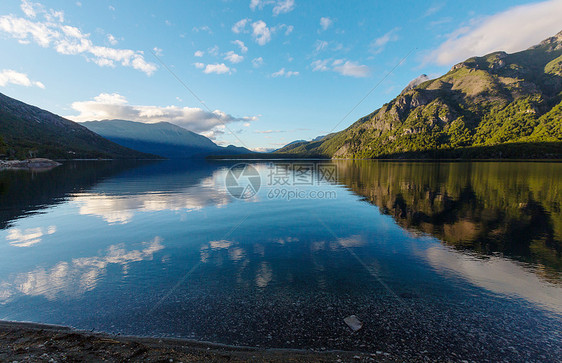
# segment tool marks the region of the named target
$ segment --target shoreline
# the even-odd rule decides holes
[[[148,362],[159,361],[181,362],[200,361],[227,362],[265,361],[272,362],[374,362],[392,362],[396,360],[384,354],[347,351],[323,351],[235,346],[177,338],[165,338],[118,335],[80,330],[65,326],[26,322],[0,321],[0,361],[59,361],[63,360],[78,361],[123,361],[127,360]]]

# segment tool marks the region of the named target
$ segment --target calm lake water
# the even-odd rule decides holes
[[[292,348],[339,349],[386,353],[401,357],[425,356],[434,359],[527,360],[558,361],[562,356],[562,163],[499,163],[427,163],[362,161],[274,163],[258,162],[229,169],[236,163],[155,162],[135,163],[101,162],[70,162],[48,172],[0,171],[0,319],[69,325],[78,328],[124,334],[181,337],[229,344]],[[343,319],[354,314],[364,325],[358,332],[352,332]]]

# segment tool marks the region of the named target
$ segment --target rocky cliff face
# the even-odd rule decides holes
[[[284,148],[281,152],[323,155],[338,158],[369,158],[411,152],[499,145],[512,142],[525,143],[558,142],[562,140],[562,31],[556,35],[525,51],[512,54],[497,52],[481,57],[474,57],[452,67],[448,73],[434,80],[416,79],[396,98],[371,114],[361,119],[345,130],[327,137],[321,141]]]

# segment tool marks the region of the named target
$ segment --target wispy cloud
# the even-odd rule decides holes
[[[237,45],[240,49],[241,53],[247,53],[248,49],[245,45],[243,41],[239,40],[235,40],[231,42],[232,44]]]
[[[46,87],[41,82],[37,81],[31,81],[27,75],[10,69],[5,69],[0,72],[0,86],[4,87],[10,84],[18,85],[28,87],[34,86],[43,89]]]
[[[213,32],[209,26],[204,25],[204,26],[197,27],[193,27],[192,31],[197,33],[202,32],[207,32],[209,34],[213,34]]]
[[[210,112],[197,108],[170,106],[165,107],[144,105],[130,105],[125,97],[116,93],[111,94],[103,93],[88,101],[79,101],[72,103],[71,108],[78,112],[78,115],[65,116],[68,118],[78,122],[94,120],[117,119],[129,120],[146,123],[152,123],[166,121],[196,132],[207,132],[213,130],[215,127],[234,122],[249,122],[257,120],[257,117],[235,117],[219,110]]]
[[[249,31],[246,29],[246,25],[252,20],[248,18],[246,18],[239,21],[234,24],[231,30],[235,33],[237,34],[242,33],[246,33]]]
[[[249,6],[252,11],[259,10],[263,9],[266,5],[274,5],[272,12],[274,16],[278,16],[278,15],[290,12],[295,8],[295,0],[251,0]]]
[[[202,57],[204,56],[204,52],[200,50],[198,50],[194,52],[194,56],[197,57]]]
[[[295,1],[293,0],[279,0],[281,1],[277,1],[277,2],[273,9],[273,15],[275,16],[286,13],[291,12],[295,7]]]
[[[300,75],[298,71],[286,71],[285,68],[281,68],[280,70],[271,74],[271,77],[275,77],[273,78],[280,77],[285,77],[287,78]]]
[[[312,69],[315,72],[319,72],[332,71],[340,74],[344,76],[349,76],[359,78],[368,77],[371,72],[369,67],[365,65],[362,65],[357,62],[341,59],[331,60],[333,59],[326,59],[322,60],[316,60],[311,63]]]
[[[445,5],[445,3],[441,3],[430,6],[427,10],[426,10],[423,16],[426,17],[433,15],[441,10]]]
[[[434,63],[442,65],[451,65],[473,56],[482,55],[495,51],[502,50],[508,52],[514,52],[523,50],[562,30],[560,14],[562,14],[562,0],[550,0],[537,3],[517,6],[500,13],[480,19],[472,19],[470,25],[461,27],[447,37],[449,38],[425,58],[426,63]]]
[[[320,25],[322,30],[325,31],[333,24],[333,20],[328,17],[321,17],[320,21]]]
[[[13,15],[5,15],[0,17],[0,31],[25,44],[33,42],[45,48],[51,47],[60,54],[71,55],[82,55],[88,60],[100,66],[107,66],[114,67],[118,64],[136,69],[150,75],[157,69],[156,65],[145,60],[143,52],[127,49],[120,49],[95,45],[90,39],[90,34],[84,34],[79,28],[64,24],[64,16],[62,12],[44,8],[42,5],[29,2],[24,0],[22,4],[22,9],[28,18],[24,18]],[[43,20],[35,20],[39,15],[43,15]]]
[[[263,58],[261,57],[257,57],[252,60],[252,64],[254,68],[258,68],[262,66],[264,62]]]
[[[394,28],[380,37],[375,39],[370,45],[370,49],[373,53],[377,54],[383,51],[385,46],[390,42],[396,41],[399,40],[399,35],[398,37],[397,32],[401,29],[399,28]]]
[[[359,64],[360,63],[350,61],[346,61],[342,63],[339,62],[342,60],[336,60],[333,64],[333,70],[338,73],[345,76],[349,76],[359,78],[368,77],[370,74],[370,70],[368,66]]]
[[[112,45],[117,45],[118,41],[117,40],[112,34],[108,34],[107,37],[107,41]]]
[[[279,130],[255,130],[254,133],[261,134],[281,133],[283,133],[287,131]]]
[[[224,59],[229,61],[230,62],[235,64],[238,63],[242,62],[244,59],[244,57],[238,54],[237,55],[234,51],[230,51],[226,53]]]

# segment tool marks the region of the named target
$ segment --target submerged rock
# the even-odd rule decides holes
[[[362,328],[363,324],[355,315],[352,315],[345,318],[344,317],[344,321],[354,332],[359,330]]]

